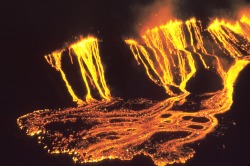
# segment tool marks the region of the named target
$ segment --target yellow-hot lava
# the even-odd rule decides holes
[[[59,71],[61,75],[63,80],[65,83],[68,90],[68,91],[72,97],[74,102],[77,102],[77,104],[81,105],[85,102],[80,99],[79,99],[75,93],[66,77],[66,75],[62,68],[62,54],[64,50],[59,50],[61,51],[56,51],[46,56],[45,57],[46,61],[54,68],[58,71]]]
[[[91,93],[91,86],[96,88],[98,91],[102,99],[107,100],[109,101],[111,98],[110,91],[107,85],[105,80],[104,71],[99,54],[98,41],[96,38],[92,37],[89,37],[85,38],[81,38],[81,40],[69,46],[69,51],[72,52],[77,58],[78,63],[81,71],[82,78],[85,84],[87,93],[86,96],[86,101],[88,102],[95,101]],[[61,73],[63,79],[69,92],[72,97],[74,102],[77,102],[78,106],[84,104],[84,101],[83,101],[77,97],[74,91],[68,81],[66,77],[66,75],[62,68],[62,57],[64,50],[65,49],[57,51],[56,51],[49,55],[45,56],[45,58],[50,65]],[[72,56],[71,58],[71,62],[73,63]],[[71,57],[71,53],[70,54]]]
[[[157,84],[165,88],[166,93],[173,96],[162,101],[153,101],[145,99],[136,99],[125,101],[119,98],[111,97],[105,81],[103,68],[101,64],[96,38],[89,38],[83,39],[69,47],[76,55],[87,90],[87,101],[92,101],[90,85],[95,85],[100,95],[105,100],[92,102],[77,107],[60,110],[41,110],[19,117],[17,123],[21,129],[25,129],[28,135],[39,135],[38,139],[51,154],[66,153],[72,155],[74,161],[83,163],[88,162],[96,162],[106,159],[112,159],[131,160],[135,155],[142,154],[150,156],[156,165],[165,165],[175,163],[184,163],[195,155],[195,151],[186,145],[202,139],[214,130],[218,123],[215,115],[223,113],[229,110],[233,102],[233,86],[236,79],[242,69],[249,64],[249,39],[250,19],[245,16],[241,20],[234,23],[221,20],[214,20],[204,31],[200,22],[193,18],[184,22],[176,20],[147,31],[142,37],[142,43],[132,39],[126,40],[137,62],[143,65],[149,78]],[[199,95],[194,95],[186,90],[186,83],[197,73],[199,63],[204,69],[214,71],[221,77],[223,88],[214,92],[210,92]],[[62,51],[56,51],[45,58],[54,68],[60,72],[74,101],[83,102],[75,94],[68,82],[61,66]],[[183,93],[177,92],[173,88],[177,88]]]

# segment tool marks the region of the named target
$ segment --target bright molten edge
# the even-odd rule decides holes
[[[38,110],[18,118],[17,122],[20,128],[24,130],[31,136],[37,135],[39,143],[42,143],[49,153],[54,154],[66,153],[70,154],[75,162],[96,162],[106,159],[130,160],[136,155],[143,154],[150,157],[156,165],[165,165],[175,163],[184,163],[195,155],[195,151],[188,146],[196,141],[203,139],[206,135],[214,130],[218,123],[215,115],[223,113],[229,110],[233,102],[233,89],[234,83],[241,70],[249,64],[250,46],[250,20],[244,15],[239,21],[232,22],[216,19],[207,27],[203,29],[200,22],[193,18],[185,22],[179,21],[171,21],[164,25],[150,29],[137,40],[129,39],[125,41],[129,46],[136,61],[144,67],[149,79],[165,89],[166,93],[173,96],[162,101],[153,101],[145,99],[133,99],[126,101],[119,98],[112,97],[105,79],[104,71],[99,53],[98,40],[93,37],[84,38],[64,49],[56,51],[46,56],[47,62],[60,73],[73,100],[78,104],[78,108],[69,108],[61,110]],[[216,73],[221,80],[222,88],[218,91],[195,95],[189,92],[186,88],[188,82],[200,68]],[[73,64],[78,65],[86,90],[85,99],[78,97],[67,76],[62,66],[62,57],[68,54]],[[93,91],[99,95],[98,99],[94,98]]]

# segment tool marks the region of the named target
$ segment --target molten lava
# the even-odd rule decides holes
[[[78,42],[71,45],[70,45],[68,49],[77,57],[77,59],[81,72],[82,78],[85,84],[87,92],[86,97],[86,101],[89,102],[96,100],[92,97],[91,92],[91,86],[96,87],[101,97],[102,98],[109,101],[111,99],[110,96],[110,91],[107,86],[106,83],[104,75],[104,71],[99,54],[98,41],[96,38],[92,37],[87,37],[89,38],[82,39]],[[49,55],[45,56],[45,58],[50,65],[58,71],[60,72],[63,79],[67,87],[68,91],[72,97],[74,102],[78,102],[78,105],[82,105],[84,102],[76,96],[75,92],[74,91],[68,81],[66,77],[65,73],[62,68],[62,57],[64,50],[65,49],[57,51],[56,51]],[[73,63],[72,57],[71,58],[71,62]],[[72,56],[71,54],[69,55]]]
[[[38,110],[18,118],[17,122],[20,128],[26,130],[27,134],[33,136],[38,134],[38,139],[51,154],[66,153],[72,155],[74,162],[96,162],[106,159],[113,159],[130,160],[136,155],[143,154],[151,157],[156,165],[165,165],[175,163],[184,163],[195,155],[195,151],[187,145],[202,139],[214,130],[218,123],[215,115],[223,113],[229,110],[233,102],[233,89],[234,83],[242,69],[249,64],[250,46],[250,19],[244,15],[240,20],[233,23],[223,20],[216,19],[204,30],[200,22],[193,18],[185,22],[181,21],[171,21],[164,25],[150,29],[137,40],[129,39],[125,41],[129,46],[138,64],[142,64],[149,78],[158,85],[164,87],[166,91],[171,97],[159,102],[143,99],[134,99],[126,102],[119,98],[111,97],[110,92],[106,83],[98,48],[98,40],[92,37],[87,38],[69,46],[69,50],[76,56],[87,91],[86,102],[77,97],[68,80],[66,75],[61,66],[62,49],[46,56],[47,62],[61,74],[70,94],[75,102],[80,106],[76,108],[69,108],[61,110]],[[204,69],[216,72],[222,81],[223,88],[215,92],[205,93],[194,97],[186,88],[187,82],[197,73],[199,63]],[[99,101],[92,98],[91,90],[95,87],[103,100]]]

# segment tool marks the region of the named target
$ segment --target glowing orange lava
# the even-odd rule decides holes
[[[95,101],[91,94],[91,85],[94,89],[94,86],[98,91],[101,97],[102,98],[109,101],[111,98],[110,91],[107,86],[106,83],[104,76],[104,71],[99,54],[98,41],[96,38],[92,37],[87,37],[89,38],[81,39],[80,41],[70,45],[68,49],[77,57],[77,59],[80,69],[83,81],[84,81],[87,90],[86,99],[87,102]],[[83,100],[78,98],[75,93],[68,81],[65,72],[63,71],[61,63],[62,63],[62,57],[64,50],[65,49],[57,51],[56,51],[51,54],[45,56],[45,58],[50,65],[58,71],[60,72],[68,90],[73,99],[73,101],[80,105],[84,104]],[[73,63],[72,57],[71,58],[71,62]],[[70,56],[73,56],[71,54],[70,52]]]
[[[149,78],[158,85],[164,87],[166,91],[171,97],[159,102],[143,99],[134,99],[126,102],[119,98],[111,97],[110,92],[106,83],[98,48],[98,40],[92,37],[83,39],[69,47],[77,59],[87,91],[86,102],[76,96],[61,66],[61,58],[63,50],[54,52],[46,57],[47,62],[60,73],[74,101],[80,105],[76,108],[69,108],[61,110],[39,110],[20,117],[17,121],[20,128],[26,130],[27,134],[31,136],[38,135],[38,141],[52,154],[65,153],[70,154],[75,162],[96,162],[106,159],[112,159],[131,160],[135,155],[142,154],[150,156],[156,165],[165,165],[175,163],[184,163],[195,155],[195,151],[187,145],[201,139],[214,130],[218,123],[215,115],[223,113],[229,110],[233,102],[233,89],[234,83],[242,69],[249,64],[250,46],[250,19],[244,15],[240,20],[233,23],[223,20],[215,19],[204,31],[200,22],[193,18],[185,22],[176,20],[149,30],[141,37],[141,43],[133,39],[129,39],[125,41],[129,46],[138,64],[142,64]],[[214,71],[221,78],[223,88],[217,91],[193,96],[186,88],[187,82],[195,75],[199,63],[204,69]],[[93,87],[97,89],[103,101],[94,100],[90,92]]]

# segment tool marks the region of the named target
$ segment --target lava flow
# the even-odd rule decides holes
[[[104,77],[104,73],[103,66],[102,66],[99,54],[98,42],[97,38],[89,37],[85,39],[82,39],[78,42],[69,46],[70,55],[71,59],[71,63],[73,63],[71,52],[76,55],[77,59],[81,72],[83,81],[84,81],[87,90],[86,101],[89,102],[93,101],[94,99],[91,94],[91,89],[89,84],[90,82],[92,86],[97,88],[99,93],[102,98],[106,100],[110,100],[110,92],[106,84],[105,78]],[[63,79],[67,87],[68,91],[72,97],[74,102],[78,102],[78,105],[82,105],[84,102],[83,100],[78,98],[68,81],[66,77],[65,73],[62,68],[62,57],[63,53],[65,50],[63,48],[62,50],[56,51],[49,55],[45,56],[45,58],[50,65],[60,72]]]
[[[154,101],[146,99],[133,99],[126,101],[119,98],[112,97],[106,83],[98,48],[98,40],[92,37],[84,38],[62,50],[56,51],[46,57],[47,62],[60,73],[73,100],[78,103],[78,107],[59,110],[38,110],[18,118],[17,122],[20,128],[24,130],[31,136],[38,135],[38,140],[50,154],[66,153],[71,155],[74,161],[82,163],[89,162],[96,162],[106,159],[130,160],[135,156],[141,154],[150,157],[156,165],[164,165],[176,163],[184,163],[195,155],[195,151],[189,145],[203,138],[214,130],[218,123],[215,115],[223,113],[229,110],[233,102],[233,89],[234,83],[241,70],[249,64],[250,46],[250,19],[244,15],[239,21],[232,22],[216,19],[204,30],[200,22],[193,18],[184,22],[179,20],[171,21],[164,25],[147,30],[138,40],[130,39],[125,41],[129,46],[138,64],[142,64],[149,78],[158,85],[164,87],[166,92],[172,96],[162,101]],[[214,72],[220,77],[222,86],[220,90],[197,95],[193,95],[186,87],[188,82],[197,72],[201,68]],[[85,101],[77,96],[69,82],[61,64],[63,54],[67,49],[71,58],[76,57],[86,88],[86,97]],[[93,88],[97,89],[99,95],[102,99],[101,101],[94,98],[91,92]]]

